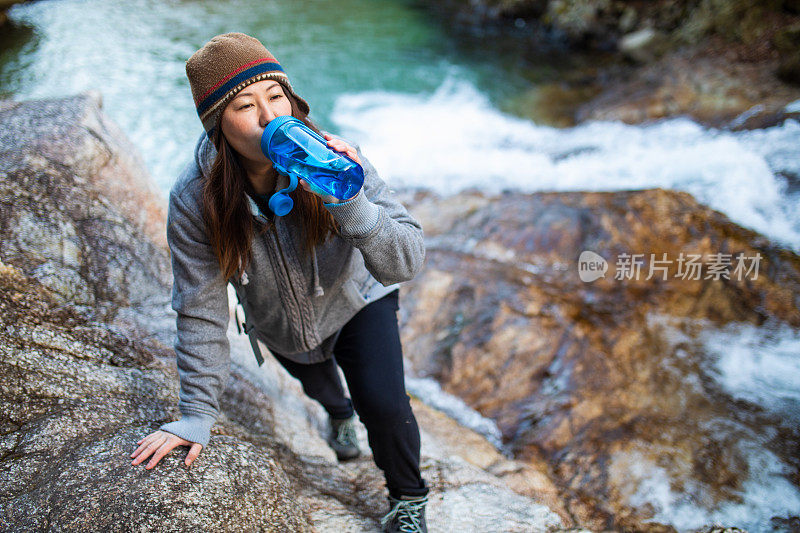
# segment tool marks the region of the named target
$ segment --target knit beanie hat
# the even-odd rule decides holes
[[[212,139],[226,105],[234,96],[248,85],[266,79],[273,79],[280,82],[295,98],[301,111],[307,115],[310,110],[308,103],[294,92],[287,76],[276,59],[259,40],[242,33],[228,33],[214,37],[193,54],[186,62],[186,72],[199,117],[209,137]]]

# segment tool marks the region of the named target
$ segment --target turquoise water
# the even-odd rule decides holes
[[[532,48],[511,36],[496,33],[473,39],[463,37],[445,20],[433,17],[404,0],[359,0],[306,2],[238,0],[225,2],[52,0],[15,5],[9,12],[11,22],[0,34],[0,95],[20,99],[69,95],[92,89],[102,92],[105,111],[123,128],[143,155],[146,165],[165,194],[187,160],[202,127],[194,109],[183,62],[213,35],[238,30],[260,38],[284,66],[297,90],[312,106],[311,118],[323,128],[358,144],[386,181],[397,186],[429,187],[446,194],[474,186],[488,190],[612,190],[659,187],[683,190],[740,223],[800,252],[800,189],[792,186],[800,175],[800,122],[789,121],[783,126],[750,132],[720,132],[680,118],[649,125],[627,125],[617,122],[593,122],[562,129],[528,119],[550,104],[529,99],[537,83],[557,80],[562,73],[596,58],[538,53],[534,66],[522,60]]]
[[[269,2],[250,0],[211,2],[134,0],[109,2],[102,0],[54,0],[17,5],[9,11],[11,22],[0,36],[0,96],[22,99],[65,96],[94,88],[103,94],[105,111],[118,122],[142,151],[147,165],[164,191],[185,162],[201,129],[184,72],[184,61],[213,35],[236,30],[258,37],[284,66],[297,92],[312,105],[311,117],[324,129],[339,133],[330,116],[339,95],[377,90],[422,95],[432,93],[449,75],[483,87],[498,101],[526,86],[512,60],[495,61],[483,46],[463,46],[444,33],[442,26],[423,12],[397,1],[356,0],[288,1]]]

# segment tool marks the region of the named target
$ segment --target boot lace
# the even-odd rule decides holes
[[[381,526],[383,530],[388,523],[392,521],[395,516],[398,518],[399,530],[403,533],[419,533],[422,531],[421,518],[421,511],[427,502],[427,497],[423,497],[415,500],[397,500],[393,508],[381,520]]]

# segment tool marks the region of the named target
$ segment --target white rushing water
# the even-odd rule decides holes
[[[705,488],[701,484],[683,479],[682,491],[672,489],[673,481],[666,470],[642,454],[632,453],[628,463],[638,465],[629,472],[631,483],[638,485],[637,491],[627,503],[635,507],[651,507],[655,513],[651,521],[671,525],[681,532],[696,531],[704,526],[737,527],[753,533],[772,530],[771,521],[772,516],[786,517],[797,512],[800,507],[800,493],[786,478],[787,468],[774,454],[750,440],[744,440],[736,444],[737,451],[745,458],[750,475],[743,483],[739,501],[726,501],[710,509],[700,504],[704,499]]]
[[[494,420],[485,417],[468,405],[461,399],[442,390],[438,382],[430,378],[417,378],[406,376],[405,383],[407,391],[419,397],[426,404],[446,414],[463,426],[469,428],[482,435],[500,452],[510,459],[511,455],[503,444],[501,432]]]
[[[700,337],[704,344],[710,363],[709,373],[730,396],[750,402],[779,417],[795,428],[800,427],[800,333],[785,325],[757,327],[749,324],[732,324],[718,331],[710,328],[703,330]],[[742,502],[729,502],[722,506],[712,515],[717,522],[735,523],[751,531],[769,530],[769,516],[788,516],[800,512],[800,490],[787,479],[790,469],[779,458],[758,444],[758,435],[751,440],[744,440],[739,443],[743,455],[747,458],[750,476],[744,485]]]
[[[721,330],[705,329],[701,334],[707,352],[713,365],[708,372],[732,397],[748,401],[791,422],[796,427],[800,427],[800,333],[784,325],[776,327],[758,327],[748,324],[732,324]]]
[[[732,132],[707,128],[687,118],[675,118],[644,125],[627,125],[621,122],[591,121],[568,129],[544,126],[499,112],[472,84],[452,77],[431,95],[372,92],[342,95],[337,101],[332,116],[344,137],[358,143],[384,179],[396,186],[431,188],[445,195],[473,187],[494,193],[508,188],[527,192],[580,190],[609,191],[660,187],[689,192],[700,202],[724,213],[735,222],[759,232],[796,251],[800,251],[800,194],[787,194],[787,181],[778,172],[800,175],[800,122],[788,119],[783,125],[760,130]]]
[[[652,314],[648,318],[648,325],[659,327],[670,345],[693,344],[705,354],[701,365],[704,373],[731,398],[747,401],[762,411],[775,422],[748,425],[747,419],[732,417],[710,421],[721,441],[736,442],[727,454],[741,458],[746,465],[747,475],[735,498],[715,504],[709,501],[707,488],[698,481],[684,476],[679,480],[673,478],[668,470],[654,462],[644,446],[641,454],[635,451],[618,455],[615,459],[630,466],[626,473],[635,492],[627,503],[636,508],[650,507],[654,511],[653,521],[670,524],[680,531],[692,531],[710,524],[739,527],[752,532],[772,531],[771,517],[786,517],[797,514],[800,509],[800,491],[790,480],[792,467],[770,449],[768,443],[776,437],[780,426],[797,428],[800,423],[800,333],[785,324],[768,323],[760,327],[749,324],[732,324],[719,329],[707,320],[691,320],[700,331],[694,339],[685,334],[680,325],[685,319]],[[677,357],[687,357],[685,350],[678,350]]]

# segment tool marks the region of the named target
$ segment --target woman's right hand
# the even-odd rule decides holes
[[[153,454],[152,458],[145,467],[147,469],[152,469],[161,459],[164,456],[177,446],[184,445],[191,446],[186,458],[185,463],[188,468],[201,452],[203,445],[191,442],[171,433],[161,430],[159,430],[137,441],[138,446],[131,456],[133,458],[132,465],[137,465]]]

